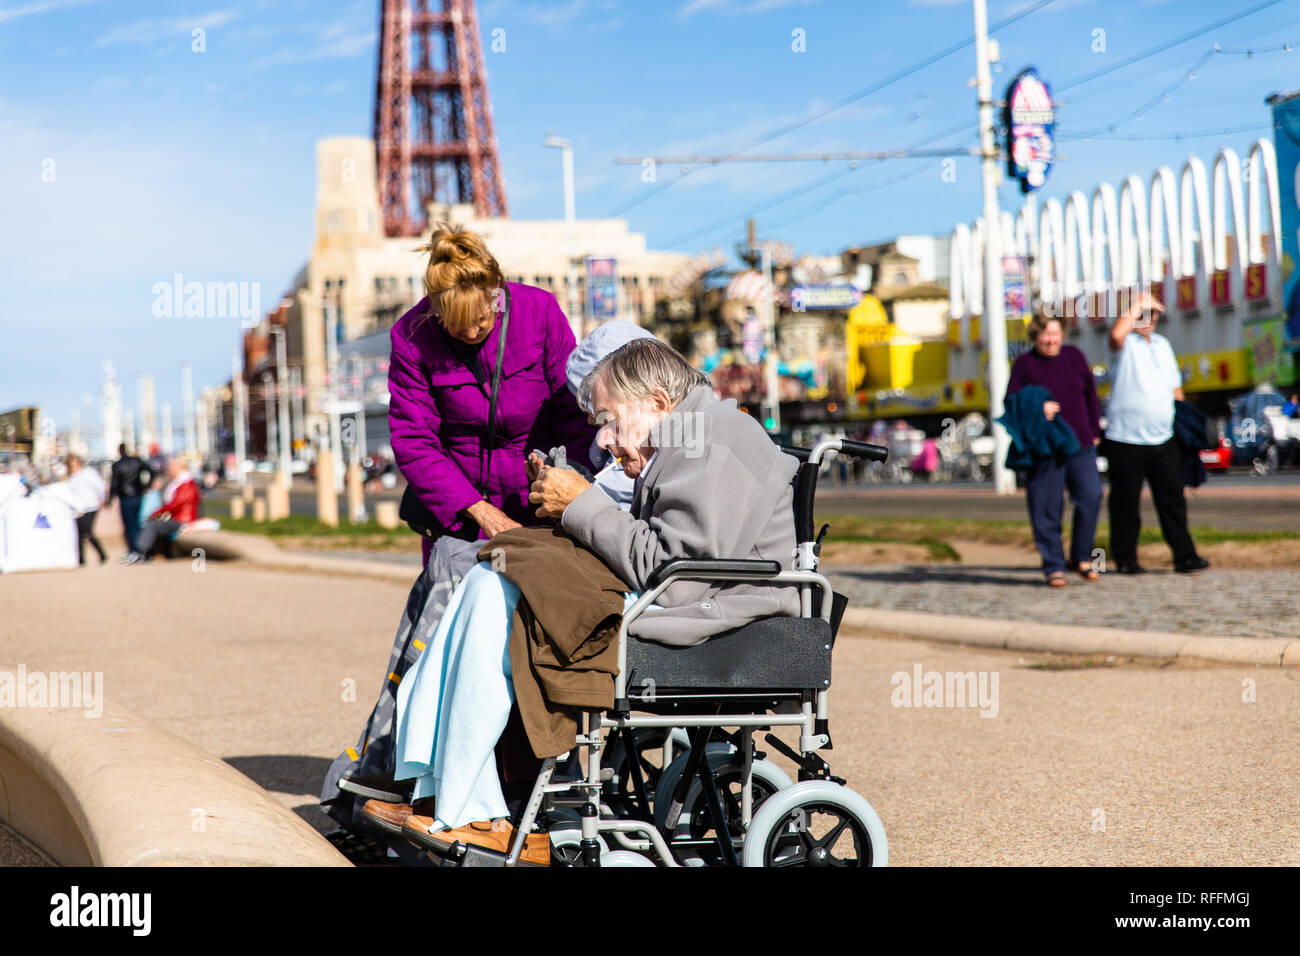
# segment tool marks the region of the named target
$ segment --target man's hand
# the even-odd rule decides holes
[[[1060,406],[1058,402],[1050,400],[1044,403],[1043,408],[1044,415],[1049,422],[1053,420],[1060,410]]]
[[[1142,292],[1134,298],[1117,320],[1107,335],[1110,349],[1116,352],[1120,351],[1129,332],[1133,330],[1150,328],[1152,315],[1164,314],[1164,305],[1149,292]]]
[[[567,469],[543,467],[539,476],[531,485],[529,502],[539,505],[536,513],[539,517],[559,519],[569,504],[592,485],[574,471]]]
[[[505,531],[521,527],[519,523],[510,518],[499,509],[489,503],[485,500],[481,500],[465,510],[487,533],[490,538]]]

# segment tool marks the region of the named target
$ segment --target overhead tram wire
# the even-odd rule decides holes
[[[1084,74],[1067,81],[1056,88],[1057,92],[1082,85],[1124,68],[1141,59],[1158,54],[1218,28],[1245,18],[1278,3],[1282,0],[1268,0],[1255,6],[1165,41],[1155,45],[1135,55],[1110,66]],[[771,201],[763,203],[765,209],[812,191],[827,183],[819,180],[798,188]],[[835,198],[853,193],[866,191],[877,187],[873,185],[865,188],[842,190],[818,205],[794,218],[778,224],[783,225],[803,218],[824,207]],[[955,132],[973,129],[976,125],[973,120],[958,124],[949,129],[921,140],[909,148],[916,148]],[[743,214],[725,219],[721,224],[709,227],[705,230],[678,240],[674,245],[680,243],[733,223],[743,220],[748,217]],[[1201,66],[1207,55],[1203,55],[1170,86],[1175,90],[1189,80],[1189,75]],[[1170,139],[1189,138],[1198,136],[1227,135],[1236,131],[1226,129],[1221,131],[1216,130],[1165,137],[1149,137]],[[1115,122],[1111,128],[1129,121],[1144,110],[1152,108],[1150,104],[1162,102],[1170,88],[1166,88],[1157,99],[1129,114],[1127,118]],[[896,179],[905,179],[937,164],[929,163],[916,168],[901,177],[884,181],[880,185],[892,185]],[[1022,12],[1019,16],[999,22],[997,28],[1005,27],[1013,20],[1033,12],[1046,4],[1042,4]],[[742,148],[739,152],[746,150],[764,140],[762,136]],[[1086,138],[1110,139],[1119,140],[1126,137],[1111,137],[1098,134]],[[1060,137],[1065,140],[1082,139],[1086,137],[1067,134]],[[1243,127],[1239,132],[1260,127]],[[1152,72],[1161,72],[1169,68],[1165,67]],[[651,196],[647,195],[636,201],[638,202]],[[1146,137],[1130,137],[1130,139],[1148,138]],[[1213,56],[1213,49],[1207,54]],[[698,167],[691,167],[692,172]],[[832,108],[840,108],[833,105]]]
[[[1166,50],[1202,36],[1210,31],[1245,18],[1284,1],[1282,0],[1265,0],[1255,6],[1211,23],[1149,48],[1118,62],[1091,72],[1057,87],[1058,94],[1070,88],[1096,79]]]
[[[855,172],[861,167],[854,164],[795,188],[752,207],[741,214],[729,216],[712,224],[682,236],[668,243],[668,248],[673,248],[714,231],[724,228],[758,213],[821,187]]]
[[[835,180],[864,167],[859,165],[841,171],[837,174],[817,179],[764,202],[741,213],[733,214],[703,229],[685,235],[668,244],[669,249],[709,233],[746,220],[754,213],[797,198]],[[971,132],[976,124],[972,121],[967,121],[929,135],[905,148],[905,150],[914,149],[959,132]],[[867,187],[841,191],[837,196],[866,191],[880,187],[874,184]],[[932,168],[939,163],[925,163],[917,169],[899,178],[899,180],[909,178],[921,169]],[[891,178],[878,185],[890,185],[895,180]],[[824,208],[824,204],[813,210]]]
[[[1183,73],[1180,77],[1157,94],[1123,116],[1101,127],[1085,132],[1074,134],[1066,133],[1058,137],[1063,140],[1071,140],[1092,138],[1101,133],[1115,131],[1118,127],[1141,118],[1155,108],[1168,101],[1169,97],[1184,85],[1194,79],[1198,70],[1212,59],[1218,51],[1212,47],[1195,60]]]
[[[1157,95],[1122,117],[1107,124],[1082,133],[1063,133],[1059,138],[1063,140],[1120,139],[1124,137],[1104,137],[1103,134],[1114,132],[1118,127],[1134,120],[1141,119],[1153,109],[1168,101],[1170,96],[1188,82],[1196,78],[1197,72],[1200,68],[1217,56],[1235,54],[1253,55],[1257,53],[1276,52],[1290,52],[1297,46],[1292,42],[1280,46],[1257,50],[1247,49],[1225,49],[1219,43],[1215,43],[1182,72],[1180,76]]]
[[[1240,133],[1261,131],[1272,128],[1271,122],[1261,124],[1251,124],[1235,127],[1163,134],[1096,135],[1089,138],[1100,141],[1179,141],[1187,139],[1234,135]]]
[[[956,42],[891,75],[873,83],[832,103],[757,136],[732,152],[727,157],[735,156],[816,121],[856,101],[903,80],[933,64],[975,43],[973,34],[964,40]],[[696,168],[692,167],[689,172],[684,172],[678,178],[659,185],[619,207],[617,211],[606,218],[612,218],[622,214],[674,185]],[[1039,0],[1030,7],[990,25],[988,32],[989,36],[1051,4],[1057,0]]]
[[[942,160],[935,162],[925,162],[912,169],[880,181],[863,186],[841,190],[825,198],[816,205],[792,217],[770,224],[768,228],[783,228],[819,212],[836,200],[852,195],[873,191],[891,186],[930,170],[942,164]]]

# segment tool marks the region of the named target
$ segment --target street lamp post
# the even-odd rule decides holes
[[[1000,495],[1014,494],[1014,476],[1005,466],[1009,437],[1005,429],[995,422],[1004,412],[1003,399],[1009,377],[1004,306],[1004,287],[1001,256],[1001,226],[997,195],[998,153],[994,136],[992,91],[988,48],[986,0],[973,0],[980,132],[981,139],[984,235],[984,322],[987,345],[990,418],[994,420],[995,451],[992,469],[995,492]]]
[[[330,301],[329,282],[327,279],[327,300],[325,304],[326,346],[326,390],[329,419],[329,442],[332,453],[334,489],[336,494],[343,493],[343,459],[341,445],[341,426],[337,406],[339,399],[337,384],[338,366],[338,319],[339,303],[337,297]]]
[[[771,244],[765,241],[761,245],[761,268],[766,287],[763,296],[764,316],[764,336],[766,340],[764,424],[770,423],[770,431],[779,431],[781,426],[780,411],[778,353],[776,327],[775,292],[772,271]]]
[[[244,395],[241,354],[237,351],[232,356],[232,429],[234,434],[237,480],[242,489],[247,483],[247,478],[244,470],[246,422],[246,413]]]
[[[283,482],[288,486],[292,483],[291,462],[291,451],[292,439],[289,412],[286,330],[283,326],[272,325],[271,330],[276,339],[277,370],[275,387],[278,400],[279,467]]]
[[[580,340],[583,336],[583,321],[580,315],[580,306],[577,300],[577,248],[573,161],[571,143],[566,139],[550,134],[544,142],[545,147],[562,149],[563,182],[568,251],[568,268],[566,278],[566,311],[576,339]]]
[[[271,383],[272,377],[269,371],[264,371],[261,376],[264,396],[264,410],[266,441],[266,457],[268,462],[274,460],[278,453],[273,393]]]

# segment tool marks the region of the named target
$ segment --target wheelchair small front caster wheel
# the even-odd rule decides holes
[[[647,857],[635,852],[626,850],[615,850],[602,853],[600,860],[601,867],[645,867],[654,868],[658,865]]]
[[[877,814],[865,798],[844,786],[825,780],[812,780],[797,783],[768,797],[755,813],[744,843],[742,865],[749,867],[863,867],[888,865],[888,848],[884,828]]]
[[[552,829],[549,833],[552,867],[582,867],[586,865],[583,859],[581,844],[582,836],[580,827],[565,827]],[[606,842],[601,835],[596,838],[601,845],[601,856],[603,860],[608,851]]]

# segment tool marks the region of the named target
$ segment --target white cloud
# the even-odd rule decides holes
[[[806,5],[819,0],[689,0],[678,11],[679,17],[686,18],[699,13],[711,12],[727,15],[743,15],[763,13],[782,8]]]
[[[294,50],[284,50],[256,61],[250,68],[255,71],[273,66],[331,59],[344,59],[371,54],[378,46],[378,33],[373,30],[359,32],[342,23],[327,24],[321,29],[308,47]]]
[[[498,0],[483,4],[478,17],[481,31],[486,32],[498,22],[516,20],[554,29],[575,25],[584,20],[597,25],[608,25],[609,16],[620,8],[615,0],[554,0],[544,3],[519,3],[512,0]]]
[[[207,30],[223,26],[239,18],[238,10],[226,9],[211,12],[192,17],[178,17],[162,19],[146,19],[115,28],[96,41],[94,47],[129,44],[145,44],[157,42],[179,34],[188,34],[196,28]]]
[[[30,3],[24,6],[0,8],[0,24],[28,16],[88,5],[96,0],[39,0],[39,2]]]

